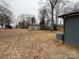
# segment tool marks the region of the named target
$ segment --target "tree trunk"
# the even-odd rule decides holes
[[[56,10],[56,26],[58,23],[58,15]]]
[[[3,26],[5,25],[1,24],[2,30],[3,28]]]
[[[54,17],[53,10],[54,10],[53,6],[51,6],[52,14],[51,26],[51,31],[53,31],[54,27],[53,28],[54,20],[53,15]]]

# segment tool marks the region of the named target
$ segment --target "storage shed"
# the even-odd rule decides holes
[[[79,48],[79,11],[75,12],[73,12],[68,14],[60,15],[59,17],[64,19],[64,43],[68,45],[78,46]]]

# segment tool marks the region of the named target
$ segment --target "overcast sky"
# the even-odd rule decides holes
[[[38,15],[39,3],[37,3],[41,0],[13,0],[10,4],[12,10],[15,16],[17,16],[24,13],[25,14],[31,14],[37,16]]]
[[[36,18],[38,18],[38,13],[40,12],[38,10],[39,10],[40,6],[39,2],[40,0],[8,0],[10,4],[10,8],[12,10],[13,14],[17,17],[18,16],[22,14],[31,14],[31,15],[35,15]],[[73,3],[78,2],[79,0],[69,0],[72,1]],[[14,23],[16,23],[18,20],[15,20],[15,22]],[[6,0],[7,1],[7,0]]]
[[[19,15],[24,13],[25,14],[31,14],[36,16],[37,18],[38,14],[38,9],[40,8],[39,1],[41,0],[14,0],[10,2],[10,5],[13,12],[15,16],[19,16]],[[70,1],[75,2],[79,1],[79,0],[72,0]]]

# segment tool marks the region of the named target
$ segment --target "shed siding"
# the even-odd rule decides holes
[[[79,16],[75,16],[67,18],[66,17],[65,24],[65,37],[64,35],[65,39],[64,37],[64,43],[67,44],[77,46],[79,46]]]

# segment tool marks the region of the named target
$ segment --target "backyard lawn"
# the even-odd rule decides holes
[[[31,31],[24,29],[8,29],[10,30],[6,29],[0,29],[0,59],[79,59],[79,49],[77,48],[70,47],[63,44],[64,43],[60,43],[56,41],[55,42],[56,37],[56,33],[57,33],[59,32],[44,31]]]

